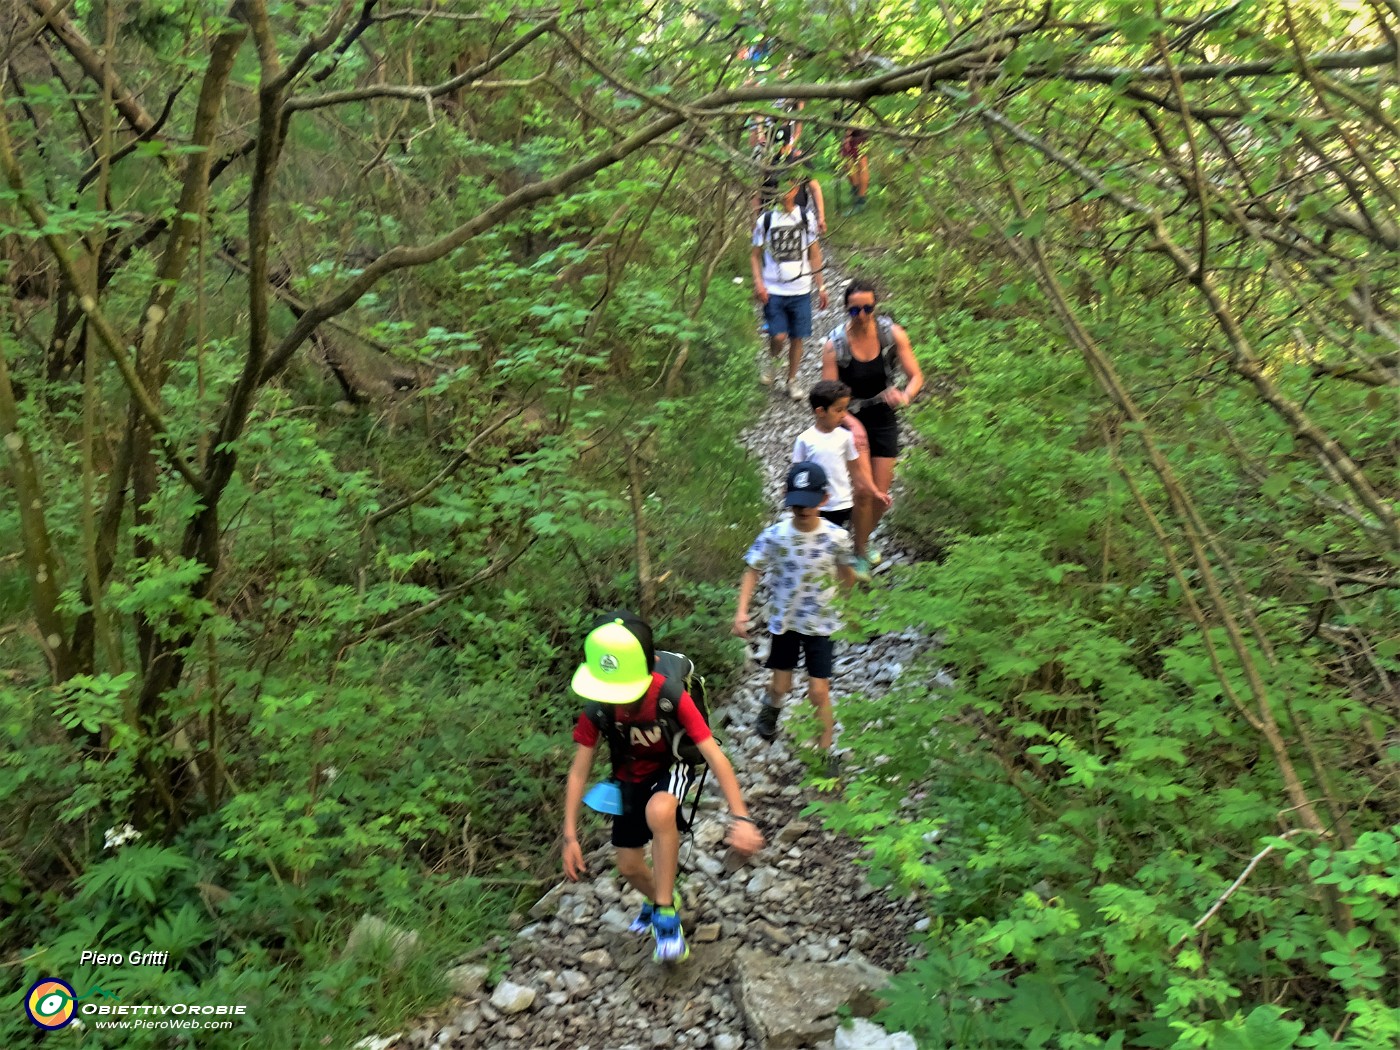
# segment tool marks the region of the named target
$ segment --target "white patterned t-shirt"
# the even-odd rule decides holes
[[[781,634],[791,631],[812,636],[829,636],[841,628],[841,621],[834,609],[838,567],[854,564],[853,542],[846,531],[823,518],[812,532],[803,532],[795,527],[790,516],[762,531],[745,556],[745,564],[763,573],[770,592],[771,610],[768,627],[771,634]]]

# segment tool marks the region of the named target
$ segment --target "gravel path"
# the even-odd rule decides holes
[[[724,851],[721,800],[710,779],[693,840],[683,841],[681,861],[685,922],[693,953],[684,965],[663,968],[650,961],[651,940],[625,932],[641,900],[617,878],[601,822],[585,837],[597,847],[588,859],[593,881],[558,885],[532,909],[530,921],[505,948],[511,963],[493,994],[479,988],[485,966],[469,959],[450,976],[460,995],[408,1031],[359,1044],[367,1050],[407,1050],[411,1048],[566,1048],[570,1050],[647,1050],[656,1046],[742,1050],[759,1046],[747,1028],[738,999],[733,960],[739,947],[753,947],[795,961],[868,960],[888,970],[899,970],[912,953],[908,935],[924,916],[915,901],[891,899],[865,881],[859,842],[826,831],[799,814],[820,792],[802,784],[807,772],[788,731],[769,744],[751,731],[768,675],[751,657],[733,693],[715,701],[713,719],[743,787],[746,800],[767,834],[769,846],[744,866]],[[876,698],[934,648],[937,642],[912,630],[855,644],[838,642],[833,694],[839,720],[842,697],[857,692]],[[776,515],[792,441],[811,420],[810,407],[775,392],[742,443],[762,463]],[[839,294],[832,309],[817,315],[797,383],[804,392],[819,377],[821,342],[841,318]],[[798,674],[783,721],[806,709],[805,676]],[[910,558],[886,540],[880,573]],[[846,763],[856,769],[868,758],[852,753]],[[943,675],[924,660],[925,674]]]

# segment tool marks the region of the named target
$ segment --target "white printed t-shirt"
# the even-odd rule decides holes
[[[852,485],[849,464],[859,459],[852,432],[844,427],[838,427],[829,433],[824,433],[815,424],[796,438],[792,454],[792,463],[813,461],[822,467],[827,477],[828,498],[821,511],[840,511],[853,507]]]
[[[814,283],[808,255],[810,246],[818,240],[817,220],[814,208],[809,205],[806,210],[807,222],[805,228],[802,221],[803,209],[796,208],[790,213],[778,206],[766,214],[771,217],[771,225],[765,236],[765,215],[760,215],[753,234],[752,245],[764,247],[761,275],[768,292],[773,295],[792,296],[811,294]]]
[[[767,629],[775,635],[791,631],[811,636],[828,636],[840,629],[842,623],[833,608],[837,585],[837,569],[854,563],[853,543],[847,531],[824,519],[818,519],[818,527],[808,534],[798,530],[789,516],[765,529],[757,538],[745,556],[746,565],[764,574],[771,596],[771,613]]]

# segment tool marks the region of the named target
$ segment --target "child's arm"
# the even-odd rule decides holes
[[[837,581],[844,590],[850,590],[857,582],[853,566],[846,564],[838,565],[837,572]]]
[[[824,234],[827,230],[827,225],[822,191],[818,180],[812,178],[809,182],[810,192],[816,208],[819,232]]]
[[[746,568],[741,580],[738,601],[738,607],[732,626],[732,633],[740,637],[748,637],[749,604],[760,578],[759,571],[751,566]]]
[[[731,764],[712,736],[696,745],[712,771],[734,819],[729,832],[729,842],[736,850],[747,855],[752,854],[763,847],[764,839],[757,825],[751,819],[743,799],[741,790]]]
[[[577,881],[580,874],[586,872],[586,867],[577,837],[577,819],[596,750],[579,744],[568,773],[565,792],[562,857],[565,873],[571,881]]]

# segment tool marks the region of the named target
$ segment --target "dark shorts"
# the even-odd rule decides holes
[[[771,670],[792,671],[797,667],[799,655],[805,655],[805,664],[809,678],[830,679],[833,665],[833,644],[830,636],[812,636],[789,631],[779,635],[770,634],[770,654],[764,666]]]
[[[812,315],[811,298],[810,293],[802,295],[770,295],[764,307],[764,316],[769,326],[770,335],[788,335],[794,338],[805,339],[811,335],[812,327]]]
[[[674,795],[678,800],[683,799],[691,784],[691,769],[687,766],[678,764],[660,771],[651,780],[635,783],[620,781],[624,813],[613,818],[612,845],[617,848],[641,848],[652,839],[652,832],[647,822],[646,807],[653,794],[663,792]],[[679,805],[676,816],[678,829],[687,830]]]
[[[878,413],[872,418],[867,414],[858,414],[857,417],[865,429],[871,457],[897,459],[900,452],[900,442],[898,421],[893,412]]]
[[[843,528],[847,526],[850,521],[852,513],[852,508],[844,508],[846,509],[828,511],[824,510],[820,512],[821,517]]]

